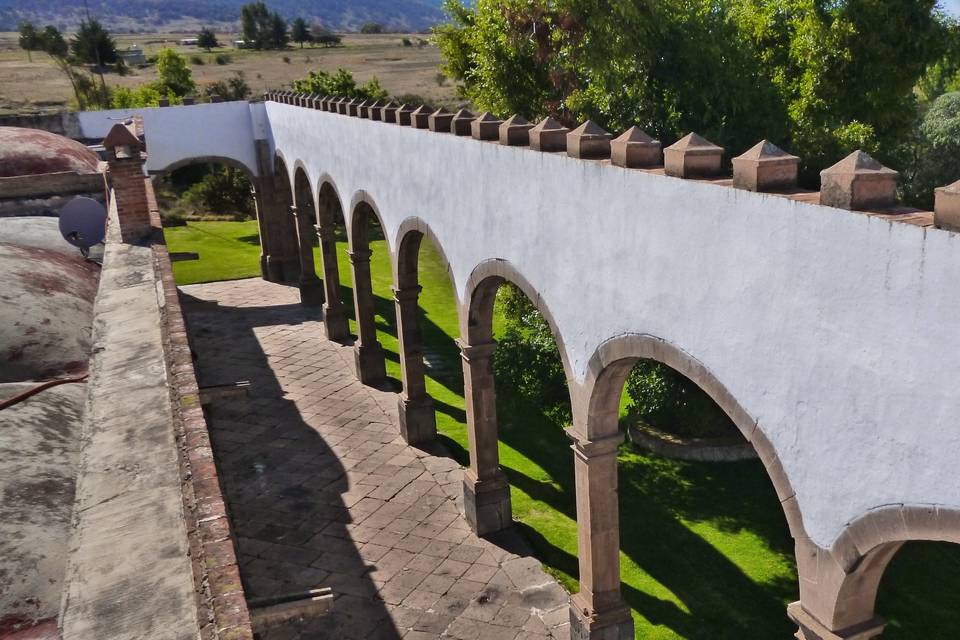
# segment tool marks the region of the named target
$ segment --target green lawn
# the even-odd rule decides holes
[[[716,464],[679,462],[634,452],[623,446],[620,454],[621,564],[625,598],[633,609],[637,639],[789,638],[795,629],[785,616],[785,605],[798,597],[792,543],[778,502],[760,462]],[[568,589],[576,590],[576,532],[572,455],[561,425],[553,423],[531,402],[509,396],[512,390],[498,387],[501,461],[511,482],[514,518],[547,567]],[[919,544],[906,547],[895,559],[882,586],[877,612],[891,620],[884,639],[945,639],[957,637],[957,614],[960,610],[960,553],[949,545]],[[459,333],[453,293],[440,257],[428,240],[424,239],[420,260],[421,324],[427,346],[428,374],[427,387],[436,404],[438,427],[443,440],[462,464],[467,462],[467,439],[459,353],[453,338]],[[200,262],[174,264],[178,283],[253,276],[259,273],[255,223],[196,223],[167,231],[172,251],[199,251]],[[400,370],[391,284],[391,271],[383,241],[371,242],[373,287],[376,296],[378,337],[387,354],[387,371],[399,387]],[[350,271],[344,243],[340,243],[339,259],[344,301],[351,305]]]

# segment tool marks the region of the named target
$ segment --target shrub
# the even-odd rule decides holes
[[[401,42],[402,46],[407,47],[412,47],[413,45],[412,41],[408,38],[404,37]]]
[[[232,62],[232,57],[227,54],[217,54],[214,59],[216,64],[221,66],[226,65]]]
[[[676,370],[654,361],[645,360],[638,363],[631,372],[626,383],[626,389],[632,403],[630,410],[631,418],[644,422],[659,430],[687,437],[716,437],[738,432],[729,418],[703,390]]]
[[[202,57],[198,55],[192,55],[190,58],[190,63],[197,66],[203,66],[205,63]]]
[[[246,176],[240,171],[231,167],[220,167],[209,173],[198,182],[185,191],[182,198],[184,202],[192,205],[204,213],[221,214],[228,214],[239,220],[251,218],[255,212],[250,183]]]
[[[291,58],[288,56],[284,55],[282,58],[283,62],[288,64],[291,62]]]

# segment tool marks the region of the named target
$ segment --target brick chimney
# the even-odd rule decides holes
[[[145,185],[143,143],[134,132],[132,125],[115,124],[103,142],[108,154],[109,176],[117,212],[122,241],[126,243],[137,243],[152,233],[147,193]]]

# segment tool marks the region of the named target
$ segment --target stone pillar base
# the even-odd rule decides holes
[[[493,478],[482,480],[478,480],[471,469],[466,469],[463,476],[465,516],[472,530],[479,536],[490,534],[509,528],[512,524],[512,510],[509,485],[505,475],[499,469]]]
[[[634,640],[634,626],[630,609],[625,605],[620,605],[602,612],[590,612],[588,606],[579,598],[580,594],[575,594],[571,597],[570,608],[570,634],[571,640]]]
[[[883,619],[876,617],[861,623],[836,631],[829,629],[803,608],[800,602],[794,602],[788,606],[788,616],[800,627],[795,636],[798,640],[871,640],[880,636],[884,630],[886,623]]]
[[[321,306],[325,301],[325,294],[322,281],[315,279],[299,282],[299,287],[301,303],[306,306]]]
[[[331,307],[327,304],[324,308],[324,322],[327,338],[333,341],[345,341],[350,337],[349,326],[349,321],[346,308],[342,305],[335,307]]]
[[[384,382],[386,378],[385,363],[385,357],[381,346],[378,342],[371,345],[358,344],[354,346],[356,374],[361,383],[370,386],[376,386]]]
[[[436,438],[436,417],[432,399],[428,396],[423,398],[412,400],[401,394],[398,398],[399,418],[401,435],[408,444],[417,444],[430,442]]]
[[[265,280],[275,283],[281,283],[285,281],[284,265],[283,261],[277,259],[267,255],[261,254],[261,271]]]
[[[282,259],[282,282],[291,283],[295,283],[299,280],[301,269],[299,257]]]

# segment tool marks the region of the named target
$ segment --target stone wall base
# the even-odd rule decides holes
[[[412,400],[401,394],[398,398],[399,418],[401,435],[407,443],[412,445],[430,442],[434,440],[437,432],[435,411],[432,399],[428,397]]]
[[[634,625],[630,610],[627,606],[623,605],[600,613],[589,613],[587,608],[579,599],[579,593],[571,597],[570,610],[570,634],[571,640],[634,640]]]
[[[476,535],[482,536],[506,529],[512,525],[512,509],[509,485],[501,470],[494,478],[487,480],[478,480],[470,469],[466,469],[463,476],[465,517]]]
[[[370,386],[376,386],[384,382],[386,378],[385,359],[381,345],[378,342],[371,345],[358,344],[354,346],[354,350],[356,374],[361,383]]]
[[[799,625],[799,629],[795,636],[799,640],[871,640],[881,635],[886,625],[885,621],[878,617],[841,630],[833,631],[829,629],[817,620],[803,608],[800,602],[794,602],[788,606],[788,616]]]
[[[301,303],[306,306],[321,306],[325,301],[325,295],[323,282],[315,278],[299,282],[299,287]]]

